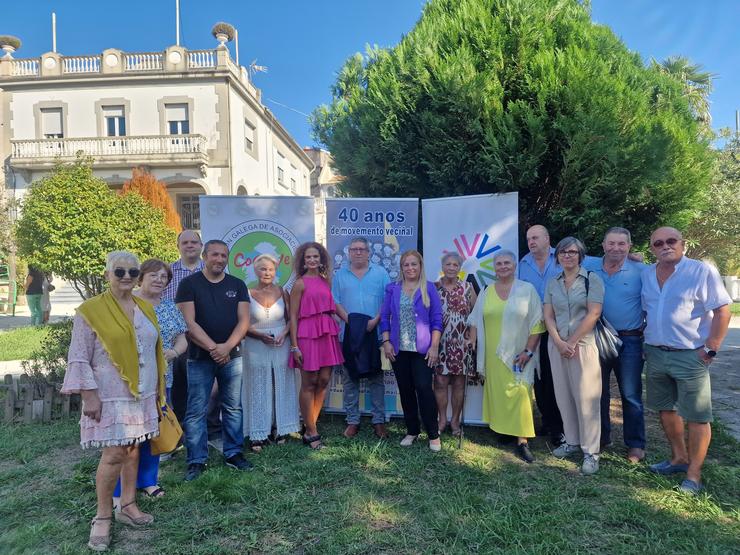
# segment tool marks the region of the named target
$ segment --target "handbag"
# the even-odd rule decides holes
[[[619,350],[622,345],[622,341],[619,337],[618,333],[615,329],[602,314],[595,324],[593,332],[600,360],[603,365],[608,365],[616,361],[619,355]],[[591,272],[589,270],[585,282],[586,295],[588,296],[589,288],[589,276]]]
[[[177,447],[183,432],[179,422],[173,410],[169,405],[165,405],[164,410],[160,407],[158,410],[159,414],[159,435],[150,439],[150,447],[152,455],[157,455],[174,451]]]

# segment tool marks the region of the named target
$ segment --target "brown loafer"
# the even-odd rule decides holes
[[[642,461],[645,457],[645,450],[638,448],[630,448],[626,457],[629,462],[633,464],[636,464]]]
[[[349,424],[343,433],[344,436],[348,438],[352,438],[356,436],[359,430],[359,425],[355,424]]]
[[[378,423],[373,425],[374,431],[375,436],[379,438],[380,439],[384,439],[388,438],[388,433],[386,429],[385,424],[381,423]]]

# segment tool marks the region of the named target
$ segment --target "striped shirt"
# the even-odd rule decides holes
[[[182,279],[202,270],[204,268],[204,264],[202,260],[199,260],[197,266],[192,270],[190,270],[183,265],[181,259],[179,259],[171,265],[172,279],[163,292],[161,298],[163,300],[170,300],[174,302],[178,286]]]

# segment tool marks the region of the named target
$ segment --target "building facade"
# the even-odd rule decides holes
[[[4,170],[0,176],[0,186],[10,198],[22,199],[30,184],[50,171],[57,160],[72,161],[80,154],[92,157],[94,173],[116,189],[131,177],[133,167],[143,166],[167,186],[185,228],[200,229],[198,195],[311,195],[312,160],[261,102],[261,92],[253,85],[245,68],[236,66],[225,47],[208,50],[189,50],[175,45],[161,52],[131,53],[111,48],[98,55],[66,57],[52,51],[31,59],[0,58],[0,156]]]
[[[310,174],[310,191],[315,200],[315,225],[316,241],[326,245],[326,204],[325,199],[340,196],[340,185],[344,179],[336,170],[333,163],[334,161],[329,151],[315,147],[307,147],[303,150],[312,162],[314,167]]]

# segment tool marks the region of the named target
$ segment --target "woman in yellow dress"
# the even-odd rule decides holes
[[[516,258],[513,252],[501,249],[494,256],[494,266],[497,278],[493,285],[486,288],[479,296],[468,321],[470,326],[471,348],[477,343],[477,369],[480,375],[485,377],[483,404],[483,418],[492,430],[498,433],[517,437],[516,455],[527,463],[533,462],[534,458],[528,446],[528,438],[535,436],[533,416],[533,400],[532,385],[539,360],[537,348],[541,335],[545,330],[540,299],[534,287],[529,283],[515,279]]]

